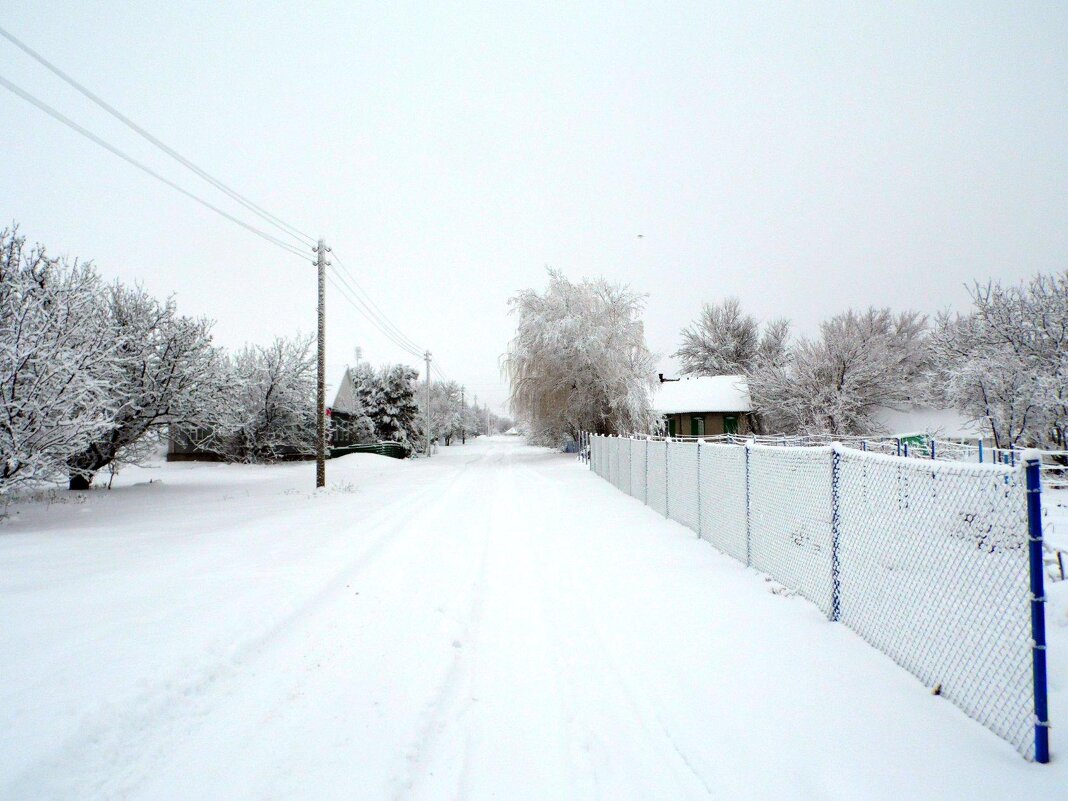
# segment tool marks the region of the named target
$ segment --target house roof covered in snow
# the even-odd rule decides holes
[[[751,412],[751,402],[746,378],[742,375],[724,375],[711,377],[693,377],[683,378],[677,381],[666,381],[659,384],[654,391],[653,408],[661,414],[673,414],[695,412]]]

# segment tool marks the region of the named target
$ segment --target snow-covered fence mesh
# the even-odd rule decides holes
[[[739,446],[712,444],[702,444],[699,448],[700,472],[702,479],[699,489],[700,503],[700,533],[703,538],[722,551],[745,563],[747,557],[746,452]]]
[[[812,601],[832,620],[841,622],[961,709],[1013,745],[1027,758],[1045,761],[1048,724],[1045,708],[1044,640],[1039,462],[1033,461],[1025,474],[1022,458],[1017,466],[915,459],[836,446],[797,447],[594,436],[591,445],[591,469],[664,515],[683,524],[724,552],[764,572],[787,589]]]
[[[699,511],[698,445],[694,442],[671,441],[667,443],[667,509],[669,517],[697,532],[699,523]]]
[[[1034,710],[1026,505],[1021,471],[1005,467],[917,461],[842,450],[839,459],[839,544],[842,622],[972,716],[1031,756]]]
[[[668,511],[667,504],[667,443],[662,440],[651,440],[647,442],[646,493],[647,497],[646,503],[665,517]]]
[[[612,438],[608,440],[608,472],[607,477],[608,481],[618,488],[618,474],[619,470],[618,459],[620,440],[617,438]]]
[[[631,447],[629,438],[618,439],[617,463],[618,467],[616,479],[616,487],[625,493],[631,494]]]
[[[631,492],[632,496],[646,503],[646,452],[648,441],[643,438],[634,438],[627,440],[630,446]]]
[[[750,564],[816,604],[826,614],[831,614],[832,534],[831,473],[831,448],[826,446],[809,448],[787,448],[767,446],[749,446]]]

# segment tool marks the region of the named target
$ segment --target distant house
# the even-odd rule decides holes
[[[328,407],[329,425],[328,441],[331,447],[345,447],[353,445],[357,442],[356,432],[354,426],[357,412],[360,408],[355,392],[355,385],[350,368],[346,368],[345,374],[339,386],[332,406]]]
[[[653,409],[664,421],[665,433],[671,436],[709,436],[721,434],[746,434],[752,431],[752,409],[746,377],[742,375],[730,375],[707,377],[686,377],[679,379],[667,379],[661,374],[653,399]]]

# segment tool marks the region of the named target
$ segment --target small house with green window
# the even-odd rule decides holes
[[[751,405],[746,377],[742,375],[732,375],[670,379],[661,375],[653,399],[653,407],[664,421],[664,433],[673,436],[711,436],[730,433],[743,435],[752,432]]]

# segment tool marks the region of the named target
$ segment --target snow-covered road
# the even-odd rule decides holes
[[[21,506],[0,531],[0,798],[307,799],[410,799],[1059,798],[1068,784],[1067,758],[1045,767],[1026,764],[1012,749],[806,602],[772,592],[771,584],[594,476],[570,458],[501,437],[443,450],[434,459],[403,463],[365,455],[331,462],[329,491],[311,493],[312,465],[253,467],[176,464],[121,475],[115,491]],[[1066,719],[1068,612],[1062,591],[1051,606],[1053,722]],[[1054,755],[1065,751],[1054,730]]]

